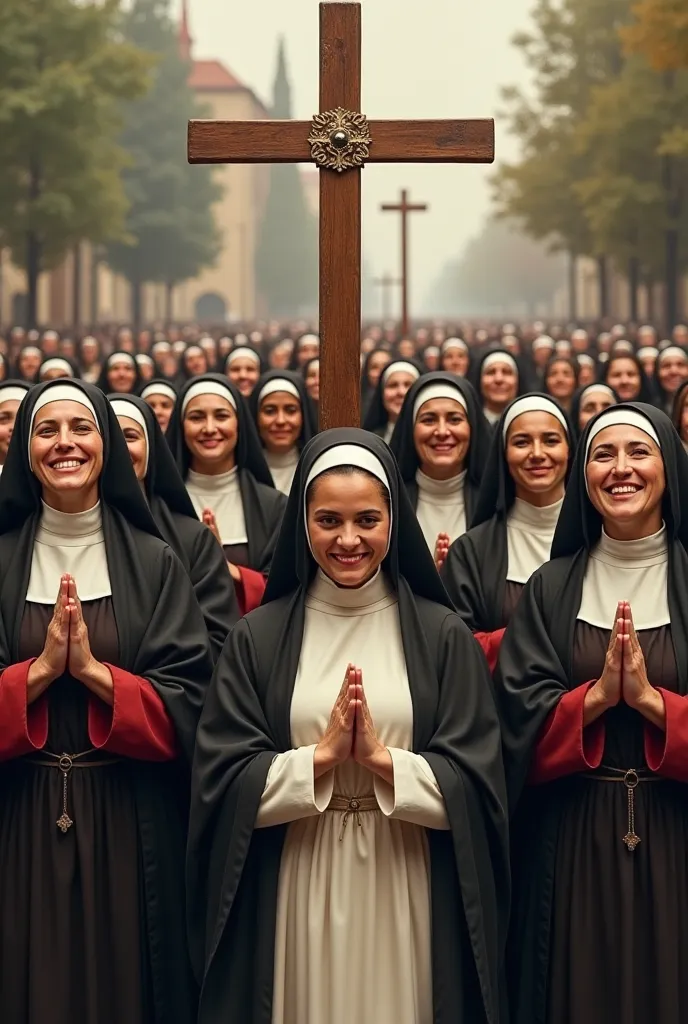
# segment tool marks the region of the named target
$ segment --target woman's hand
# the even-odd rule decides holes
[[[624,626],[625,602],[619,602],[615,621],[613,626],[605,660],[604,669],[602,675],[593,686],[589,689],[584,702],[584,726],[589,725],[610,708],[618,704],[621,699],[622,690],[623,642]]]
[[[214,512],[209,508],[204,508],[202,515],[202,522],[206,525],[222,548],[222,543]],[[239,581],[241,577],[238,567],[227,560],[227,565],[233,580]]]
[[[353,757],[357,763],[378,775],[393,786],[393,764],[391,756],[385,745],[378,739],[373,720],[366,698],[362,680],[362,674],[359,670],[360,681],[356,684],[356,713],[353,748]]]
[[[650,683],[647,676],[645,659],[634,626],[630,604],[626,603],[624,607],[623,632],[623,649],[622,688],[624,701],[654,724],[663,729],[665,725],[665,713],[664,702],[661,695]]]
[[[111,674],[107,667],[95,659],[91,652],[88,629],[83,617],[81,605],[77,592],[76,582],[71,575],[68,580],[69,643],[68,664],[70,674],[111,706],[114,698],[114,688]]]
[[[30,705],[46,690],[51,683],[65,672],[68,658],[70,617],[69,608],[69,576],[66,574],[61,577],[59,589],[53,615],[48,627],[43,651],[30,667],[27,680],[27,700]]]
[[[332,710],[326,731],[316,748],[314,758],[314,773],[316,779],[344,762],[351,756],[354,736],[354,725],[356,714],[356,680],[361,678],[361,671],[350,664],[348,664],[343,683]]]
[[[434,554],[434,560],[438,571],[441,569],[448,555],[450,544],[450,539],[448,534],[444,533],[440,533],[437,537]]]

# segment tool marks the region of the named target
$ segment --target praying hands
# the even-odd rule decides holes
[[[390,753],[378,738],[364,689],[361,669],[349,664],[340,690],[332,710],[325,734],[316,748],[314,760],[314,769],[316,779],[351,758],[389,783],[393,785],[393,765]]]

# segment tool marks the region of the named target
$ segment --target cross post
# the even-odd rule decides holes
[[[409,330],[408,299],[409,291],[408,250],[408,214],[412,212],[426,212],[429,206],[424,203],[409,203],[408,198],[408,193],[406,189],[402,189],[399,204],[382,204],[380,208],[383,212],[398,212],[401,216],[401,278],[402,300],[402,313],[401,324],[402,338],[407,338]]]
[[[320,256],[319,277],[321,354],[320,422],[323,429],[338,426],[358,426],[360,421],[361,247],[361,168],[369,162],[491,163],[494,159],[494,120],[369,121],[360,111],[361,75],[361,3],[332,1],[320,3],[320,112],[310,121],[263,121],[191,120],[188,129],[188,156],[190,163],[261,163],[314,162],[320,170]]]
[[[393,278],[389,273],[385,273],[381,278],[374,279],[373,283],[381,289],[382,297],[382,316],[385,321],[389,319],[390,315],[390,293],[392,288],[401,284],[400,279]]]

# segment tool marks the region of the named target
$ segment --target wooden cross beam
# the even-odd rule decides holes
[[[360,169],[366,163],[436,162],[487,163],[494,161],[494,122],[490,120],[368,121],[360,112],[361,80],[361,4],[356,2],[325,2],[320,4],[320,111],[311,122],[194,120],[188,124],[188,154],[190,163],[254,163],[315,162],[320,169],[320,368],[321,374],[320,421],[323,428],[358,425],[360,420],[361,234],[361,192]]]
[[[382,296],[382,316],[385,321],[390,317],[390,305],[389,296],[392,288],[401,284],[401,280],[393,277],[389,273],[385,273],[381,278],[374,279],[373,284],[381,288]]]
[[[408,193],[406,189],[402,189],[399,203],[393,204],[382,204],[380,208],[384,212],[398,212],[401,216],[401,278],[402,300],[402,319],[401,324],[402,338],[407,338],[409,331],[408,298],[409,292],[408,251],[408,214],[414,212],[426,212],[429,206],[424,203],[409,203],[408,198]]]

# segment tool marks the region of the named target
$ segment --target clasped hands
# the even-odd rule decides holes
[[[393,784],[393,766],[390,752],[378,739],[365,694],[361,668],[348,664],[344,680],[332,710],[327,728],[314,754],[314,773],[317,778],[351,759]]]
[[[65,574],[61,577],[58,595],[52,618],[48,627],[43,651],[30,667],[28,679],[29,704],[67,670],[71,675],[109,703],[112,703],[112,677],[106,666],[96,660],[91,652],[87,625],[83,617],[81,604],[77,593],[76,582],[71,575]]]
[[[664,728],[664,703],[660,694],[649,682],[643,653],[634,626],[630,604],[622,600],[617,607],[617,612],[606,655],[603,673],[589,690],[585,702],[584,722],[588,725],[607,710],[623,701],[660,728]]]
[[[215,515],[211,508],[204,508],[202,515],[202,520],[204,524],[211,532],[221,547],[223,546]],[[227,560],[227,565],[233,580],[238,581],[242,578],[237,566]]]

